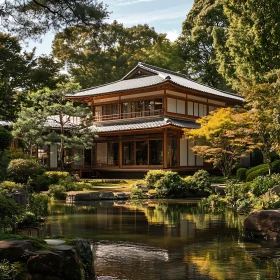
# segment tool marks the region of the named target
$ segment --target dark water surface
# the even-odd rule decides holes
[[[151,280],[224,279],[260,279],[280,279],[280,247],[275,244],[244,242],[242,235],[243,216],[237,215],[228,209],[215,213],[207,211],[198,201],[176,200],[168,201],[153,201],[136,203],[130,202],[123,203],[111,202],[102,202],[82,203],[74,205],[69,205],[62,203],[54,203],[49,206],[49,214],[43,229],[44,236],[58,236],[87,238],[92,241],[95,258],[95,269],[98,280]]]

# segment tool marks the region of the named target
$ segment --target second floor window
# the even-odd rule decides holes
[[[163,108],[163,102],[162,98],[158,98],[154,99],[151,99],[135,101],[126,102],[120,103],[120,109],[118,104],[112,104],[100,105],[95,107],[95,121],[108,120],[124,118],[133,118],[147,116],[152,116],[160,114]]]

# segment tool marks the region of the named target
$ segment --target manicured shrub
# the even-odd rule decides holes
[[[9,152],[10,158],[13,159],[36,159],[35,157],[25,154],[24,152],[18,149],[10,149]]]
[[[252,181],[256,178],[260,176],[264,176],[268,174],[269,172],[268,166],[265,166],[265,167],[258,169],[250,173],[249,172],[249,176],[248,174],[246,180],[248,182]]]
[[[242,181],[246,181],[246,172],[249,170],[246,168],[242,167],[238,169],[237,168],[236,175],[237,180]]]
[[[246,178],[253,172],[254,172],[260,169],[267,168],[268,168],[268,164],[264,163],[266,164],[261,164],[251,168],[247,170],[246,174]]]
[[[71,177],[69,173],[70,172],[60,171],[48,171],[44,173],[44,176],[48,177],[50,180],[51,184],[56,184],[61,180],[66,180],[70,178],[71,180]]]
[[[177,172],[166,172],[166,173],[161,179],[157,181],[155,185],[157,193],[157,196],[161,198],[180,198],[189,196],[190,193],[188,188],[187,187],[187,183],[179,176]]]
[[[192,177],[192,179],[195,184],[195,186],[193,186],[195,189],[195,191],[202,192],[211,192],[211,182],[209,173],[205,170],[198,170],[197,173],[196,171]]]
[[[274,186],[280,184],[280,174],[273,174],[270,176],[260,176],[254,179],[251,184],[251,191],[255,196],[259,196],[264,194],[270,189]]]
[[[159,180],[166,175],[167,172],[163,170],[152,170],[148,172],[145,177],[145,181],[147,182],[147,186],[150,187],[156,186],[155,185],[155,183]]]
[[[8,168],[8,178],[9,178],[18,183],[27,183],[29,177],[34,178],[39,175],[43,173],[45,170],[44,168],[41,164],[34,160],[24,159],[15,159],[10,162]]]
[[[276,161],[272,162],[272,166],[271,171],[273,173],[280,173],[280,160],[274,160]]]
[[[52,184],[54,185],[50,185],[49,188],[48,195],[57,200],[65,200],[66,198],[66,188],[64,186],[57,184]]]
[[[73,181],[69,173],[68,172],[58,171],[48,171],[43,174],[38,176],[32,181],[31,186],[32,184],[32,189],[37,192],[44,191],[48,191],[50,185],[55,184],[59,184],[65,186],[69,186],[70,190],[72,190],[70,185],[74,182]]]

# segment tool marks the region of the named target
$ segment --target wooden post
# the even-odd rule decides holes
[[[119,145],[119,168],[123,167],[122,166],[122,138],[121,140],[122,136],[118,137],[120,138]]]
[[[163,168],[166,169],[167,167],[167,129],[164,129],[163,146]]]

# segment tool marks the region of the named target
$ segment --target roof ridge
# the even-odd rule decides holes
[[[147,63],[140,62],[139,61],[137,66],[143,66],[152,70],[157,71],[163,72],[169,74],[175,75],[181,77],[186,78],[188,77],[184,74],[183,74],[176,72],[166,69],[162,68],[152,65],[147,64]]]
[[[203,83],[199,82],[187,77],[185,74],[181,74],[170,70],[165,69],[155,66],[147,64],[142,62],[138,62],[139,67],[140,66],[144,66],[146,68],[150,68],[153,70],[162,72],[170,74],[184,78],[190,81],[201,85],[212,89],[220,92],[228,94],[233,96],[240,97],[244,97],[238,94],[222,90],[215,88],[209,85],[207,85]],[[174,82],[172,79],[170,80]]]

